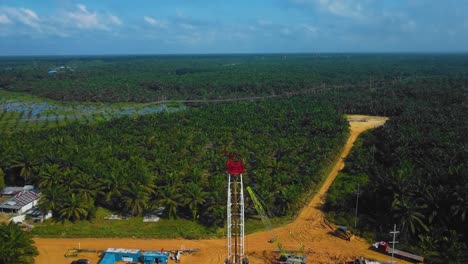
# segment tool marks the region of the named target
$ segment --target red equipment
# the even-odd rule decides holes
[[[244,173],[245,169],[245,165],[243,161],[234,159],[235,158],[235,154],[226,154],[224,155],[228,158],[226,162],[226,168],[228,173],[232,175],[236,175]]]

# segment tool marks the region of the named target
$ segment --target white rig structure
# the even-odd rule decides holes
[[[243,181],[244,163],[241,161],[231,160],[235,155],[227,155],[228,157],[226,164],[228,178],[227,209],[227,239],[228,255],[225,264],[249,264],[248,257],[244,255],[244,229],[245,225],[244,214],[244,200]]]

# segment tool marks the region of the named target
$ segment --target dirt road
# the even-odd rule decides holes
[[[336,237],[330,234],[334,227],[327,224],[320,209],[324,202],[325,194],[338,173],[344,166],[343,160],[348,154],[354,142],[360,134],[366,130],[383,125],[387,119],[383,117],[375,117],[355,115],[349,115],[348,119],[350,123],[350,136],[341,153],[341,159],[337,162],[323,185],[317,194],[306,207],[304,207],[295,221],[289,224],[273,230],[285,248],[289,250],[298,250],[303,245],[309,263],[340,263],[358,256],[363,256],[378,260],[390,260],[385,255],[369,250],[370,245],[362,239],[356,238],[349,241]],[[37,264],[62,263],[70,263],[71,259],[64,258],[64,254],[68,248],[81,248],[104,249],[111,247],[136,248],[143,249],[162,249],[197,248],[202,252],[183,255],[181,262],[193,264],[222,264],[226,255],[226,241],[219,239],[197,240],[174,240],[150,239],[146,240],[126,238],[122,239],[54,239],[38,238],[34,240],[41,254],[36,259]],[[277,249],[277,244],[268,243],[272,233],[259,232],[246,236],[246,250],[252,264],[258,264],[271,263],[272,251]],[[97,253],[87,253],[80,256],[90,259],[94,264],[100,260]]]

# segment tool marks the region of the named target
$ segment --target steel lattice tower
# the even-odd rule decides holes
[[[225,264],[244,264],[248,263],[248,259],[244,254],[244,209],[244,203],[243,180],[244,165],[243,161],[233,160],[234,155],[229,154],[226,163],[226,167],[228,179],[227,208],[227,239],[228,255]]]

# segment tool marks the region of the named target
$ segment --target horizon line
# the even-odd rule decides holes
[[[323,52],[242,52],[208,53],[183,53],[185,52],[177,53],[104,53],[100,54],[96,53],[82,54],[32,54],[0,55],[0,58],[15,57],[120,57],[118,56],[124,57],[133,56],[137,57],[150,56],[216,56],[223,55],[227,56],[246,55],[318,55],[322,54],[335,55],[379,55],[395,55],[399,54],[422,55],[468,55],[468,51],[325,51]]]

